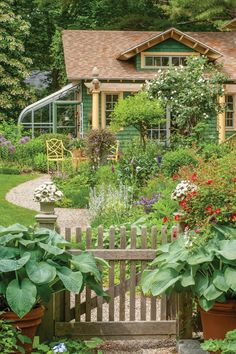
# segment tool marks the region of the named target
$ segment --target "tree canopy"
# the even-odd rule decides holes
[[[29,33],[29,24],[13,12],[12,7],[13,1],[11,0],[0,1],[0,67],[0,120],[7,118],[16,118],[20,110],[24,107],[31,97],[30,91],[23,80],[29,75],[29,69],[32,62],[31,59],[25,56],[24,42]]]

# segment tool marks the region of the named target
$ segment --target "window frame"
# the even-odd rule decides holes
[[[200,56],[200,53],[196,52],[141,52],[141,69],[155,69],[153,70],[164,68],[168,68],[172,66],[172,57],[181,57],[196,56]],[[146,62],[145,58],[148,57],[168,57],[169,59],[170,64],[167,66],[154,66],[146,65]],[[179,66],[175,66],[173,67],[177,67]]]
[[[102,128],[106,128],[108,126],[106,122],[106,96],[109,95],[118,95],[118,102],[121,99],[123,99],[123,92],[117,91],[104,91],[102,92],[101,93],[101,126]]]
[[[225,128],[228,132],[229,131],[235,130],[236,111],[236,95],[234,93],[230,93],[230,92],[225,94]],[[232,96],[233,98],[233,110],[227,111],[227,98],[228,96]],[[233,113],[232,122],[232,126],[229,126],[226,124],[228,119],[227,118],[227,114],[228,112]],[[230,119],[231,121],[231,118]]]

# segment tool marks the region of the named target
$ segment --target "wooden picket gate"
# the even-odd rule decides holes
[[[165,296],[161,299],[144,296],[139,285],[141,275],[147,264],[155,258],[158,245],[168,242],[166,228],[157,233],[157,227],[152,227],[150,236],[148,235],[147,228],[143,227],[138,235],[137,228],[132,227],[129,239],[125,227],[121,227],[118,235],[114,227],[110,228],[109,235],[104,235],[103,228],[99,226],[95,246],[91,228],[86,230],[86,249],[92,252],[95,256],[100,257],[108,261],[110,266],[105,281],[104,288],[110,296],[109,304],[102,298],[97,296],[87,286],[82,294],[76,295],[66,292],[56,294],[49,305],[41,330],[44,338],[55,336],[74,336],[86,339],[96,336],[100,336],[105,339],[130,339],[157,338],[175,336],[178,328],[176,321],[177,306],[179,301],[175,294],[169,301]],[[80,228],[76,228],[75,239],[78,244],[82,242],[82,232]],[[65,232],[65,238],[70,242],[72,237],[71,229],[67,228]],[[81,250],[71,248],[70,253],[78,254]],[[173,229],[172,235],[177,236],[177,228]]]

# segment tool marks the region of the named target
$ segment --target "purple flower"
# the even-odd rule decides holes
[[[112,173],[115,173],[115,166],[113,164],[111,168]]]
[[[23,137],[19,140],[19,144],[26,144],[30,139],[30,137],[26,136]]]
[[[9,148],[9,151],[12,153],[14,153],[16,149],[17,148],[13,145],[12,144]]]
[[[146,198],[143,196],[141,197],[139,201],[134,204],[138,205],[142,205],[144,208],[145,213],[150,213],[152,210],[152,206],[157,202],[160,197],[160,193],[156,194],[153,194],[152,198],[150,199],[151,198]]]

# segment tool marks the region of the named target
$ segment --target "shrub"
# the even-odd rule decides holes
[[[133,194],[132,192],[132,188],[128,187],[124,185],[120,184],[119,188],[114,187],[109,185],[109,186],[102,185],[99,190],[96,188],[91,189],[89,203],[89,209],[92,222],[101,224],[101,215],[103,219],[111,220],[111,224],[116,223],[114,224],[119,224],[119,221],[123,214],[130,210],[132,203]]]
[[[116,138],[114,134],[108,129],[92,129],[88,134],[85,140],[86,148],[86,152],[95,169],[100,165],[104,164],[107,160],[107,156],[112,146],[116,145]]]
[[[179,149],[175,151],[173,151],[167,152],[164,156],[161,165],[161,169],[165,175],[170,176],[172,176],[177,173],[181,166],[196,166],[198,163],[198,158],[194,150],[182,148]]]
[[[226,144],[226,143],[224,144],[207,144],[202,147],[200,151],[200,155],[202,156],[205,161],[209,160],[214,157],[216,158],[220,158],[226,155],[235,148],[229,145],[231,144]]]
[[[39,171],[42,172],[47,172],[47,157],[44,153],[40,153],[36,155],[33,160],[33,167],[34,169]]]
[[[118,184],[118,169],[117,165],[107,164],[109,165],[100,166],[96,172],[95,178],[96,180],[96,185],[98,185],[98,186],[103,184],[106,185],[110,185],[114,186]]]
[[[128,184],[139,187],[145,185],[147,181],[155,175],[158,171],[160,166],[161,160],[161,155],[162,147],[155,142],[149,141],[148,140],[145,152],[142,147],[138,141],[132,141],[127,144],[123,149],[123,153],[119,162],[119,169],[118,173],[119,177],[123,183]]]

